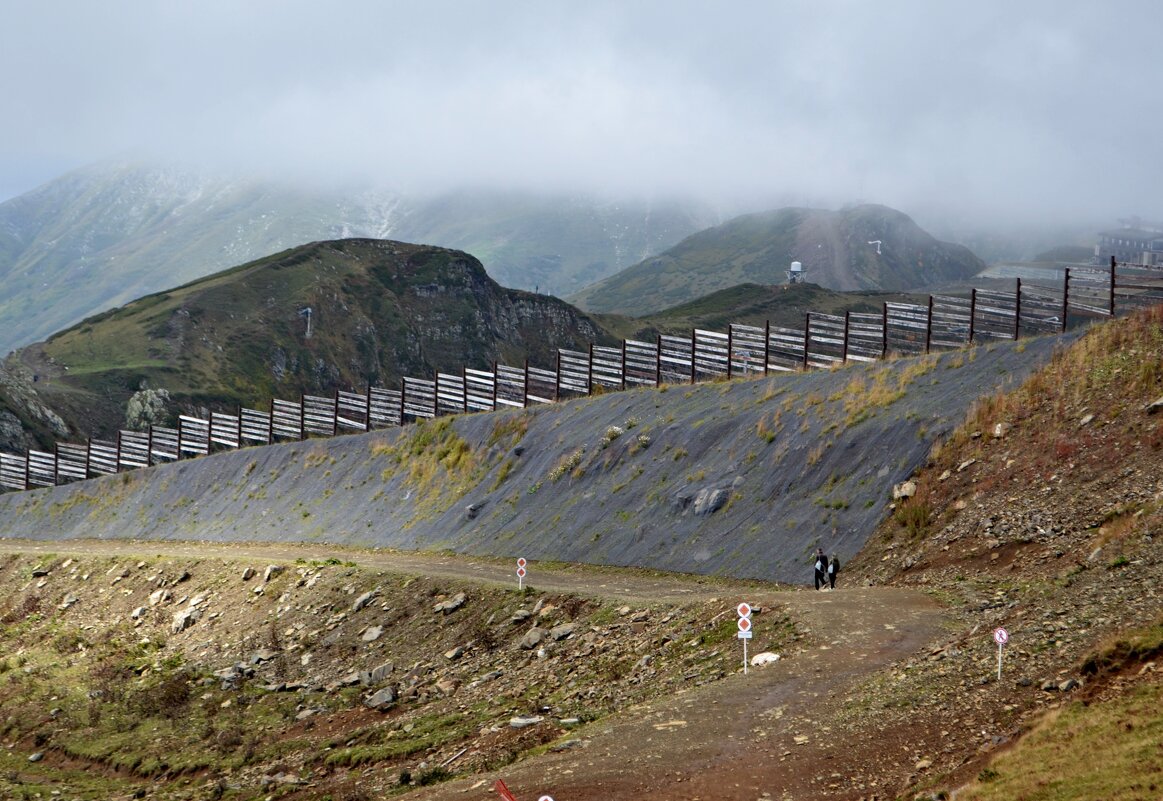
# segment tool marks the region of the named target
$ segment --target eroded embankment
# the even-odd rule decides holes
[[[0,496],[0,536],[42,539],[74,537],[329,542],[623,565],[800,582],[806,580],[809,556],[819,544],[846,559],[858,551],[887,510],[891,487],[924,463],[933,443],[962,421],[974,399],[1016,382],[1045,362],[1064,337],[1045,338],[823,372],[614,393],[530,410],[447,418],[403,429],[241,450],[67,486]]]

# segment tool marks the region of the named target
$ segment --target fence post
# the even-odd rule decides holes
[[[268,433],[267,444],[273,444],[274,440],[274,417],[275,405],[273,396],[270,402],[270,412],[268,418]],[[180,447],[179,449],[179,459],[180,457]]]
[[[182,417],[179,414],[177,428],[178,435],[177,438],[177,449],[176,460],[182,460],[183,429],[184,430]]]
[[[300,441],[305,440],[306,439],[305,418],[305,394],[301,392],[300,403]]]
[[[467,371],[466,367],[462,365],[461,375],[462,381],[462,405],[464,414],[468,412],[468,405],[467,401],[468,397],[468,392]]]
[[[116,436],[115,467],[115,473],[121,473],[121,452],[122,448],[121,444],[122,438],[121,430],[118,430]]]
[[[810,332],[810,325],[811,311],[805,313],[804,345],[803,352],[803,369],[807,371],[809,362]]]
[[[848,359],[849,338],[850,318],[851,311],[846,309],[845,314],[842,359],[842,363],[846,363]]]
[[[887,357],[888,347],[888,308],[887,301],[882,302],[882,352],[881,356],[882,360]]]
[[[593,394],[593,343],[589,343],[588,352],[587,377],[587,396]]]
[[[1015,306],[1015,316],[1013,336],[1015,341],[1020,337],[1021,297],[1021,279],[1017,276],[1016,281]]]
[[[372,389],[369,382],[365,390],[365,429],[363,430],[370,432],[372,429],[371,402],[371,393]]]
[[[492,410],[495,411],[497,407],[497,401],[499,378],[497,367],[497,363],[494,359],[492,363]]]
[[[402,377],[400,381],[399,422],[399,426],[403,427],[404,423],[405,409],[406,379]],[[494,381],[494,409],[495,407],[495,379]]]
[[[30,449],[26,449],[24,469],[23,487],[22,490],[27,491],[30,487]]]
[[[334,394],[333,419],[332,438],[338,435],[338,422],[339,390],[337,389]]]
[[[691,356],[690,379],[690,383],[694,384],[696,380],[696,368],[697,342],[696,328],[691,328]]]
[[[1066,267],[1064,275],[1062,315],[1061,314],[1060,328],[1061,332],[1065,332],[1069,305],[1069,296],[1070,268]]]
[[[971,294],[970,315],[969,328],[967,344],[973,344],[975,333],[976,309],[976,298],[977,292],[976,288],[971,288]]]
[[[656,335],[656,359],[655,386],[657,387],[661,385],[662,345],[662,336],[660,333]]]
[[[59,466],[60,462],[59,455],[59,443],[54,443],[54,486],[58,486],[61,484]]]
[[[934,303],[933,296],[930,294],[928,304],[928,311],[926,327],[926,336],[925,351],[927,355],[931,349],[931,338],[933,322],[933,311]]]
[[[439,370],[434,370],[434,391],[432,405],[433,420],[439,415]]]
[[[1109,312],[1111,317],[1115,317],[1115,298],[1116,276],[1116,260],[1115,256],[1111,256],[1110,261],[1109,303]]]
[[[733,376],[732,364],[733,358],[733,324],[728,323],[728,332],[727,377],[729,381]]]
[[[151,466],[154,464],[153,459],[152,447],[153,445],[153,427],[152,424],[147,427],[147,466]],[[238,437],[241,444],[241,436]]]
[[[237,408],[236,433],[236,440],[237,444],[235,448],[240,449],[243,447],[242,432],[242,406],[239,404]],[[152,439],[152,427],[150,430],[150,436]]]
[[[764,356],[763,373],[766,377],[768,373],[770,342],[770,320],[765,320],[764,335]]]
[[[561,379],[561,350],[559,347],[556,351],[556,357],[555,372],[556,376],[555,380],[554,397],[555,402],[560,399]]]
[[[524,372],[523,389],[522,408],[526,408],[528,404],[529,386],[529,361],[526,357],[524,361]]]
[[[85,466],[85,475],[86,481],[91,475],[91,437],[86,439]],[[180,449],[179,454],[180,456]]]

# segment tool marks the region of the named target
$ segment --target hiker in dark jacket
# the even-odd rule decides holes
[[[816,553],[814,566],[815,570],[815,589],[818,590],[826,583],[826,573],[828,565],[828,560],[822,548],[818,548]]]
[[[838,557],[838,555],[834,554],[833,555],[830,562],[828,563],[827,574],[828,581],[831,589],[835,589],[836,576],[840,568]]]

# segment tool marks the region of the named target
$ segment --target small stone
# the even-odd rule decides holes
[[[1080,427],[1085,426],[1092,422],[1095,418],[1095,415],[1092,413],[1086,415],[1082,417],[1079,423]]]
[[[951,470],[946,469],[938,478],[939,481],[943,482],[950,478],[952,474]]]
[[[44,757],[44,752],[35,752],[28,757],[28,762],[35,763],[41,761]]]
[[[1062,681],[1057,688],[1061,692],[1068,692],[1078,687],[1079,685],[1078,681],[1073,678],[1069,678],[1069,679]]]
[[[462,592],[456,594],[453,598],[437,603],[434,607],[434,612],[448,614],[458,609],[463,606],[467,599],[466,594]]]
[[[359,612],[369,604],[376,594],[376,590],[371,590],[357,597],[352,606],[352,613]]]
[[[390,687],[384,687],[373,694],[365,701],[365,705],[369,708],[381,711],[388,709],[395,704],[397,696],[394,688]]]
[[[994,426],[992,434],[994,439],[999,439],[1005,437],[1012,427],[1009,423],[999,422]]]
[[[976,463],[977,460],[975,458],[971,458],[959,464],[955,472],[961,472]]]
[[[252,567],[247,566],[244,570],[241,576],[241,581],[246,582],[253,578],[256,574],[256,570]]]
[[[134,609],[131,613],[131,618],[135,620],[141,619],[145,614],[147,610],[145,606],[139,606]]]
[[[758,667],[774,663],[780,660],[780,655],[772,652],[763,652],[753,656],[750,661],[751,666]]]
[[[520,623],[532,617],[532,613],[528,610],[523,608],[517,610],[510,618],[510,623]]]
[[[267,582],[284,572],[284,567],[280,565],[272,565],[267,566],[264,572],[263,582]]]
[[[1163,409],[1163,397],[1161,397],[1148,404],[1144,407],[1144,411],[1148,414],[1154,414]]]
[[[917,485],[915,481],[910,480],[894,485],[892,492],[893,500],[899,500],[913,497],[917,491]]]
[[[537,627],[530,629],[520,642],[519,647],[523,650],[531,650],[537,647],[547,635],[547,631]]]
[[[457,646],[444,653],[444,657],[450,661],[454,661],[462,657],[466,650],[464,646]]]
[[[576,627],[574,623],[566,623],[555,627],[550,630],[549,635],[554,641],[559,641],[569,638],[574,632]]]
[[[165,601],[167,601],[172,597],[170,591],[167,589],[158,589],[149,595],[148,599],[151,606],[155,606]]]
[[[172,633],[181,633],[195,624],[201,615],[201,610],[197,608],[187,608],[176,613],[172,619],[171,628]]]
[[[374,684],[382,683],[394,670],[394,665],[389,662],[377,666],[370,671],[370,682]]]
[[[915,763],[914,769],[919,771],[926,770],[932,766],[932,760],[929,758],[924,758]]]
[[[360,637],[363,642],[373,642],[379,639],[382,635],[384,631],[383,626],[371,626],[364,630]]]
[[[539,716],[524,717],[518,716],[510,719],[509,724],[511,728],[518,729],[525,728],[542,722],[543,718]]]

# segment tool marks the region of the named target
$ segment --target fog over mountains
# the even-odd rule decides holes
[[[317,190],[253,179],[229,179],[204,171],[118,160],[75,171],[0,205],[0,353],[43,338],[85,317],[129,301],[306,242],[357,236],[444,245],[464,250],[481,258],[492,277],[503,285],[565,295],[666,248],[720,219],[710,207],[679,202],[615,201],[584,196],[480,191],[409,197],[387,189],[365,188],[361,191]]]

